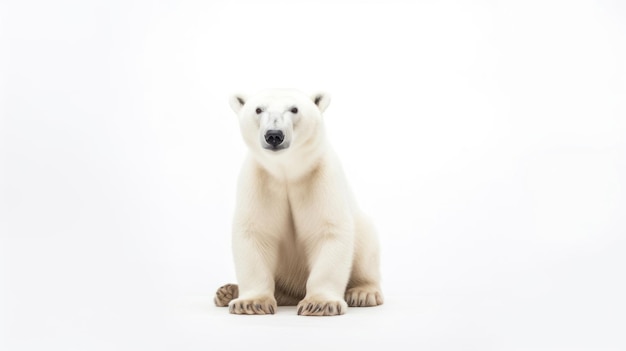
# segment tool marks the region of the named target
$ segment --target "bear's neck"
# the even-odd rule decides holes
[[[282,181],[296,182],[311,175],[317,169],[323,164],[324,160],[331,156],[332,151],[328,145],[311,145],[310,147],[306,146],[292,150],[288,150],[281,154],[273,154],[265,152],[261,154],[253,155],[258,166],[263,169],[271,176]]]

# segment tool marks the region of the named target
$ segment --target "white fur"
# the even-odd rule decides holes
[[[309,96],[294,90],[268,90],[249,97],[237,94],[230,99],[231,107],[238,114],[242,136],[249,149],[249,154],[242,167],[238,184],[237,202],[233,228],[233,249],[240,296],[229,303],[232,313],[264,313],[260,307],[256,312],[253,306],[270,305],[298,304],[298,313],[308,315],[315,314],[332,315],[345,313],[348,304],[356,306],[377,305],[382,303],[379,280],[379,251],[374,228],[356,206],[337,157],[327,141],[322,116],[330,101],[328,94],[320,93]],[[269,130],[282,130],[288,148],[277,151],[265,149],[264,135]],[[298,113],[291,113],[294,106]]]

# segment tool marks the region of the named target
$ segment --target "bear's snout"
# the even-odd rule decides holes
[[[266,142],[274,148],[278,147],[281,143],[283,143],[285,137],[284,133],[280,130],[268,130],[265,134],[264,138]]]

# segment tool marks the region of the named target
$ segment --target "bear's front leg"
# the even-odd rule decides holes
[[[347,310],[347,304],[344,299],[344,293],[349,279],[353,252],[353,235],[350,230],[331,229],[325,233],[320,233],[319,238],[309,238],[313,244],[309,249],[309,260],[310,274],[307,281],[305,298],[298,303],[297,310],[298,315],[313,316],[328,316],[344,314]]]
[[[239,232],[234,235],[233,240],[233,248],[236,272],[239,285],[239,297],[233,300],[229,304],[229,312],[235,314],[274,314],[277,308],[277,304],[274,294],[274,290],[275,286],[273,272],[276,264],[277,255],[271,251],[275,250],[275,246],[269,238],[259,233]]]

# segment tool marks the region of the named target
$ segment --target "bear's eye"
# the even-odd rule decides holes
[[[264,111],[260,108],[256,108],[256,113],[258,114],[260,114]]]
[[[298,109],[296,107],[292,107],[294,108],[291,108],[290,112],[293,114],[297,114],[298,113]]]

